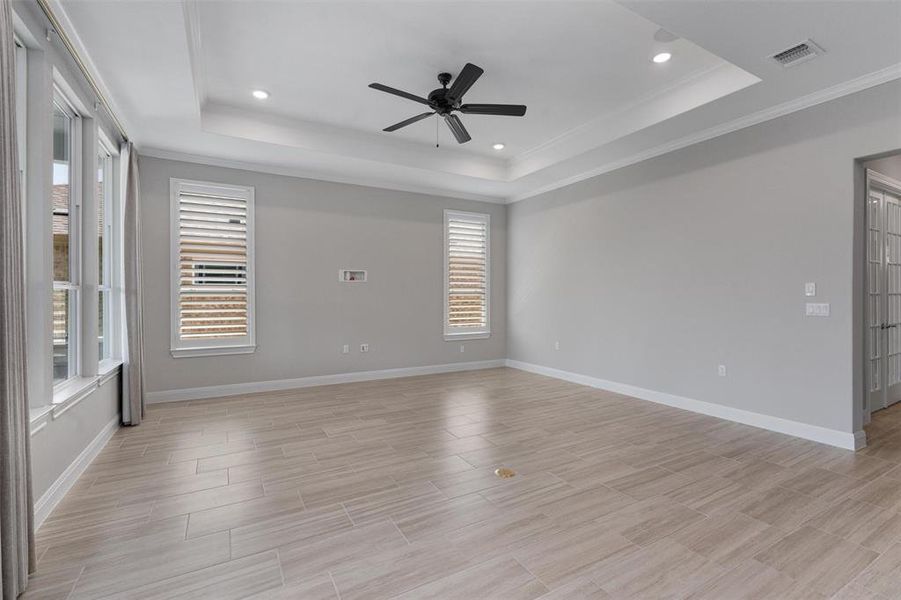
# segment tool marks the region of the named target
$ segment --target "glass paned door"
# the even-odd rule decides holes
[[[870,412],[884,408],[901,400],[901,190],[888,189],[870,182],[868,186],[867,203],[866,275],[867,279],[866,330],[866,353],[867,407]]]

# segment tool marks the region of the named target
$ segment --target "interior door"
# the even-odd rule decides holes
[[[883,236],[883,195],[880,190],[869,187],[867,205],[867,258],[866,353],[867,411],[871,412],[885,407],[883,377],[884,370],[883,309],[883,279],[884,275],[883,260],[884,247]]]
[[[901,190],[890,186],[886,187],[871,182],[868,186],[867,221],[867,341],[867,406],[869,412],[887,407],[901,400]]]
[[[884,276],[883,281],[885,313],[883,327],[885,365],[883,370],[885,377],[884,408],[901,400],[901,197],[883,190],[881,196],[884,207]]]

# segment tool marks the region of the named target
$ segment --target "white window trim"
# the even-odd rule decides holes
[[[171,178],[170,183],[170,354],[176,358],[254,353],[256,349],[255,326],[255,265],[254,260],[255,250],[254,187]],[[246,230],[247,252],[247,320],[248,334],[244,339],[200,340],[181,341],[179,334],[179,289],[180,285],[179,268],[179,197],[182,191],[213,194],[236,194],[245,196],[247,201],[247,223]]]
[[[103,263],[103,272],[98,272],[98,303],[100,293],[107,293],[107,302],[104,306],[105,315],[104,322],[106,329],[104,337],[104,345],[108,348],[109,356],[105,357],[98,354],[99,366],[108,361],[114,361],[116,356],[114,345],[118,330],[116,321],[113,317],[114,312],[113,307],[117,300],[114,283],[115,276],[114,261],[118,247],[114,222],[116,196],[114,192],[114,173],[115,167],[113,146],[98,127],[97,154],[98,164],[95,166],[99,169],[100,154],[104,152],[103,163],[104,175],[103,230],[102,234],[104,258]]]
[[[69,378],[53,384],[53,404],[57,405],[71,396],[71,383],[79,379],[82,372],[82,359],[81,346],[83,337],[81,311],[82,307],[82,291],[81,280],[82,258],[81,246],[83,225],[81,216],[82,196],[81,180],[82,172],[82,133],[83,121],[79,112],[65,90],[64,82],[55,76],[52,103],[64,111],[72,120],[72,133],[70,141],[69,184],[70,205],[69,210],[69,282],[57,282],[54,278],[51,290],[68,290],[70,294],[69,318],[74,320],[74,335],[69,338]],[[51,196],[48,200],[52,213],[52,185]],[[53,358],[51,354],[51,370],[53,367]],[[53,268],[51,264],[51,278]]]
[[[479,213],[444,209],[444,270],[443,329],[445,341],[458,341],[482,339],[488,339],[491,334],[491,254],[490,213]],[[449,247],[448,230],[449,218],[456,217],[483,220],[486,225],[486,285],[485,289],[486,299],[486,323],[484,328],[470,328],[464,331],[458,331],[450,332],[448,327],[449,315]]]

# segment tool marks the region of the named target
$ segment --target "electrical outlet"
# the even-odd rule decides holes
[[[462,353],[466,352],[465,351],[465,345],[461,344],[459,348],[459,352]]]
[[[806,282],[804,288],[805,296],[811,297],[816,296],[816,282]]]
[[[726,365],[718,365],[718,376],[723,377],[727,376],[727,372]]]
[[[560,349],[560,343],[559,341],[555,341],[554,348],[555,346],[555,350],[559,351]]]
[[[360,344],[360,352],[363,353],[368,353],[369,351],[369,344],[367,343],[364,343]]]
[[[342,354],[348,354],[349,352],[349,344],[344,344],[342,348]]]
[[[830,317],[830,303],[805,303],[805,316],[812,317]]]

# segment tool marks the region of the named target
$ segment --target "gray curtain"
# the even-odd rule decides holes
[[[27,586],[29,572],[33,571],[35,564],[33,521],[33,504],[30,465],[30,428],[26,393],[24,267],[21,200],[16,133],[15,54],[11,8],[10,2],[0,2],[0,589],[3,600],[16,598]]]
[[[123,344],[122,422],[127,425],[140,425],[144,415],[143,340],[142,295],[143,286],[139,175],[138,170],[138,158],[132,143],[127,142],[122,145],[120,156],[124,166],[125,197],[124,208],[124,293],[125,337]]]

